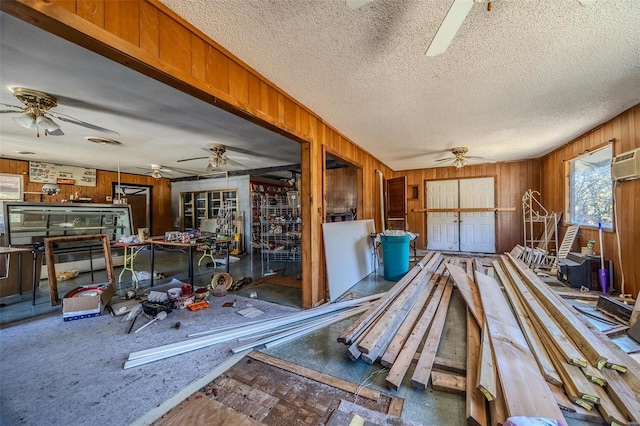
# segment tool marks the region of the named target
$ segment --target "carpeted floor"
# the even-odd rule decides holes
[[[60,312],[6,327],[0,330],[0,374],[2,382],[0,389],[0,425],[112,425],[127,425],[172,396],[193,381],[205,375],[232,355],[229,348],[239,345],[232,341],[127,370],[123,369],[124,362],[131,352],[187,340],[186,335],[224,325],[255,321],[234,313],[248,303],[265,312],[259,318],[265,319],[297,311],[297,309],[233,295],[219,298],[212,296],[210,308],[192,312],[188,310],[175,310],[164,320],[151,325],[138,333],[127,334],[129,323],[105,313],[101,316],[64,323]],[[237,308],[223,308],[223,302],[237,300]],[[134,331],[148,320],[140,316],[135,324]],[[180,329],[173,327],[179,320]]]

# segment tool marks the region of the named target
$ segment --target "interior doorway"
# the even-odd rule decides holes
[[[151,212],[152,198],[152,186],[147,185],[118,183],[112,182],[112,195],[114,203],[120,202],[124,204],[128,204],[131,208],[133,231],[136,232],[140,228],[148,228],[151,232],[152,228],[152,216]]]
[[[427,249],[461,252],[495,253],[495,215],[494,211],[483,210],[495,208],[495,200],[494,177],[488,178],[457,179],[449,180],[427,181],[425,186],[426,190],[427,228]]]

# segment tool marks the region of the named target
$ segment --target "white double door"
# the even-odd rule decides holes
[[[495,211],[464,211],[468,209],[476,209],[491,208],[495,207],[494,184],[494,178],[474,178],[466,179],[428,181],[426,187],[427,210],[434,209],[451,211],[427,211],[427,249],[432,250],[495,253]]]

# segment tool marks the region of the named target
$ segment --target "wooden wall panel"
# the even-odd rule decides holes
[[[165,231],[173,230],[173,225],[171,205],[171,192],[168,179],[161,179],[157,180],[149,176],[121,173],[120,179],[122,184],[152,185],[152,220],[153,224],[152,235],[163,235]],[[112,184],[118,182],[118,176],[116,172],[97,170],[96,175],[96,187],[69,185],[60,185],[60,193],[54,196],[42,196],[38,194],[25,194],[24,200],[28,202],[61,202],[69,199],[70,195],[77,193],[79,197],[91,197],[95,203],[107,203],[106,197],[112,195]],[[23,183],[25,192],[40,192],[43,184],[29,182],[28,172],[30,163],[26,161],[0,158],[0,173],[20,174],[24,176]]]
[[[104,6],[105,16],[104,29],[118,37],[130,43],[135,46],[139,46],[140,26],[140,2],[136,0],[121,0],[117,1],[105,1]]]
[[[568,190],[565,187],[563,162],[574,158],[580,153],[588,149],[592,150],[605,144],[610,140],[614,140],[613,146],[614,156],[640,147],[640,105],[632,108],[559,149],[550,153],[542,158],[542,189],[543,201],[550,209],[563,211]],[[603,245],[605,257],[611,259],[614,263],[615,290],[631,294],[635,297],[640,291],[640,267],[638,261],[640,257],[640,218],[640,179],[616,183],[615,190],[617,218],[615,231],[603,231]],[[598,229],[591,227],[581,227],[573,249],[577,251],[590,240],[598,241]],[[620,253],[618,253],[617,235],[620,239]],[[596,242],[595,251],[599,253],[601,249]],[[622,289],[622,274],[624,270],[624,289]],[[567,225],[563,220],[563,236]]]
[[[159,15],[158,10],[147,3],[142,3],[140,6],[140,47],[149,54],[156,56],[160,55],[159,46]]]
[[[509,251],[517,244],[522,244],[523,236],[523,225],[521,199],[524,192],[528,189],[540,190],[540,160],[526,160],[524,161],[466,166],[460,170],[453,167],[443,167],[396,172],[394,176],[407,176],[407,186],[418,186],[418,199],[408,200],[408,227],[412,232],[420,234],[417,244],[418,248],[425,248],[427,239],[426,218],[425,213],[419,210],[426,207],[426,194],[425,189],[427,180],[439,180],[486,177],[495,177],[496,201],[496,207],[516,207],[516,212],[497,212],[496,227],[496,249],[498,253]]]
[[[77,11],[78,16],[102,28],[104,27],[104,0],[78,0],[76,5]]]
[[[160,12],[158,19],[158,36],[159,52],[158,56],[160,60],[164,61],[186,73],[191,73],[191,35],[188,30],[173,19]]]

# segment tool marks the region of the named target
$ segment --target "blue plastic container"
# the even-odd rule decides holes
[[[409,262],[410,242],[411,238],[409,235],[397,236],[380,235],[382,245],[384,272],[384,279],[391,281],[399,281],[409,270]]]

